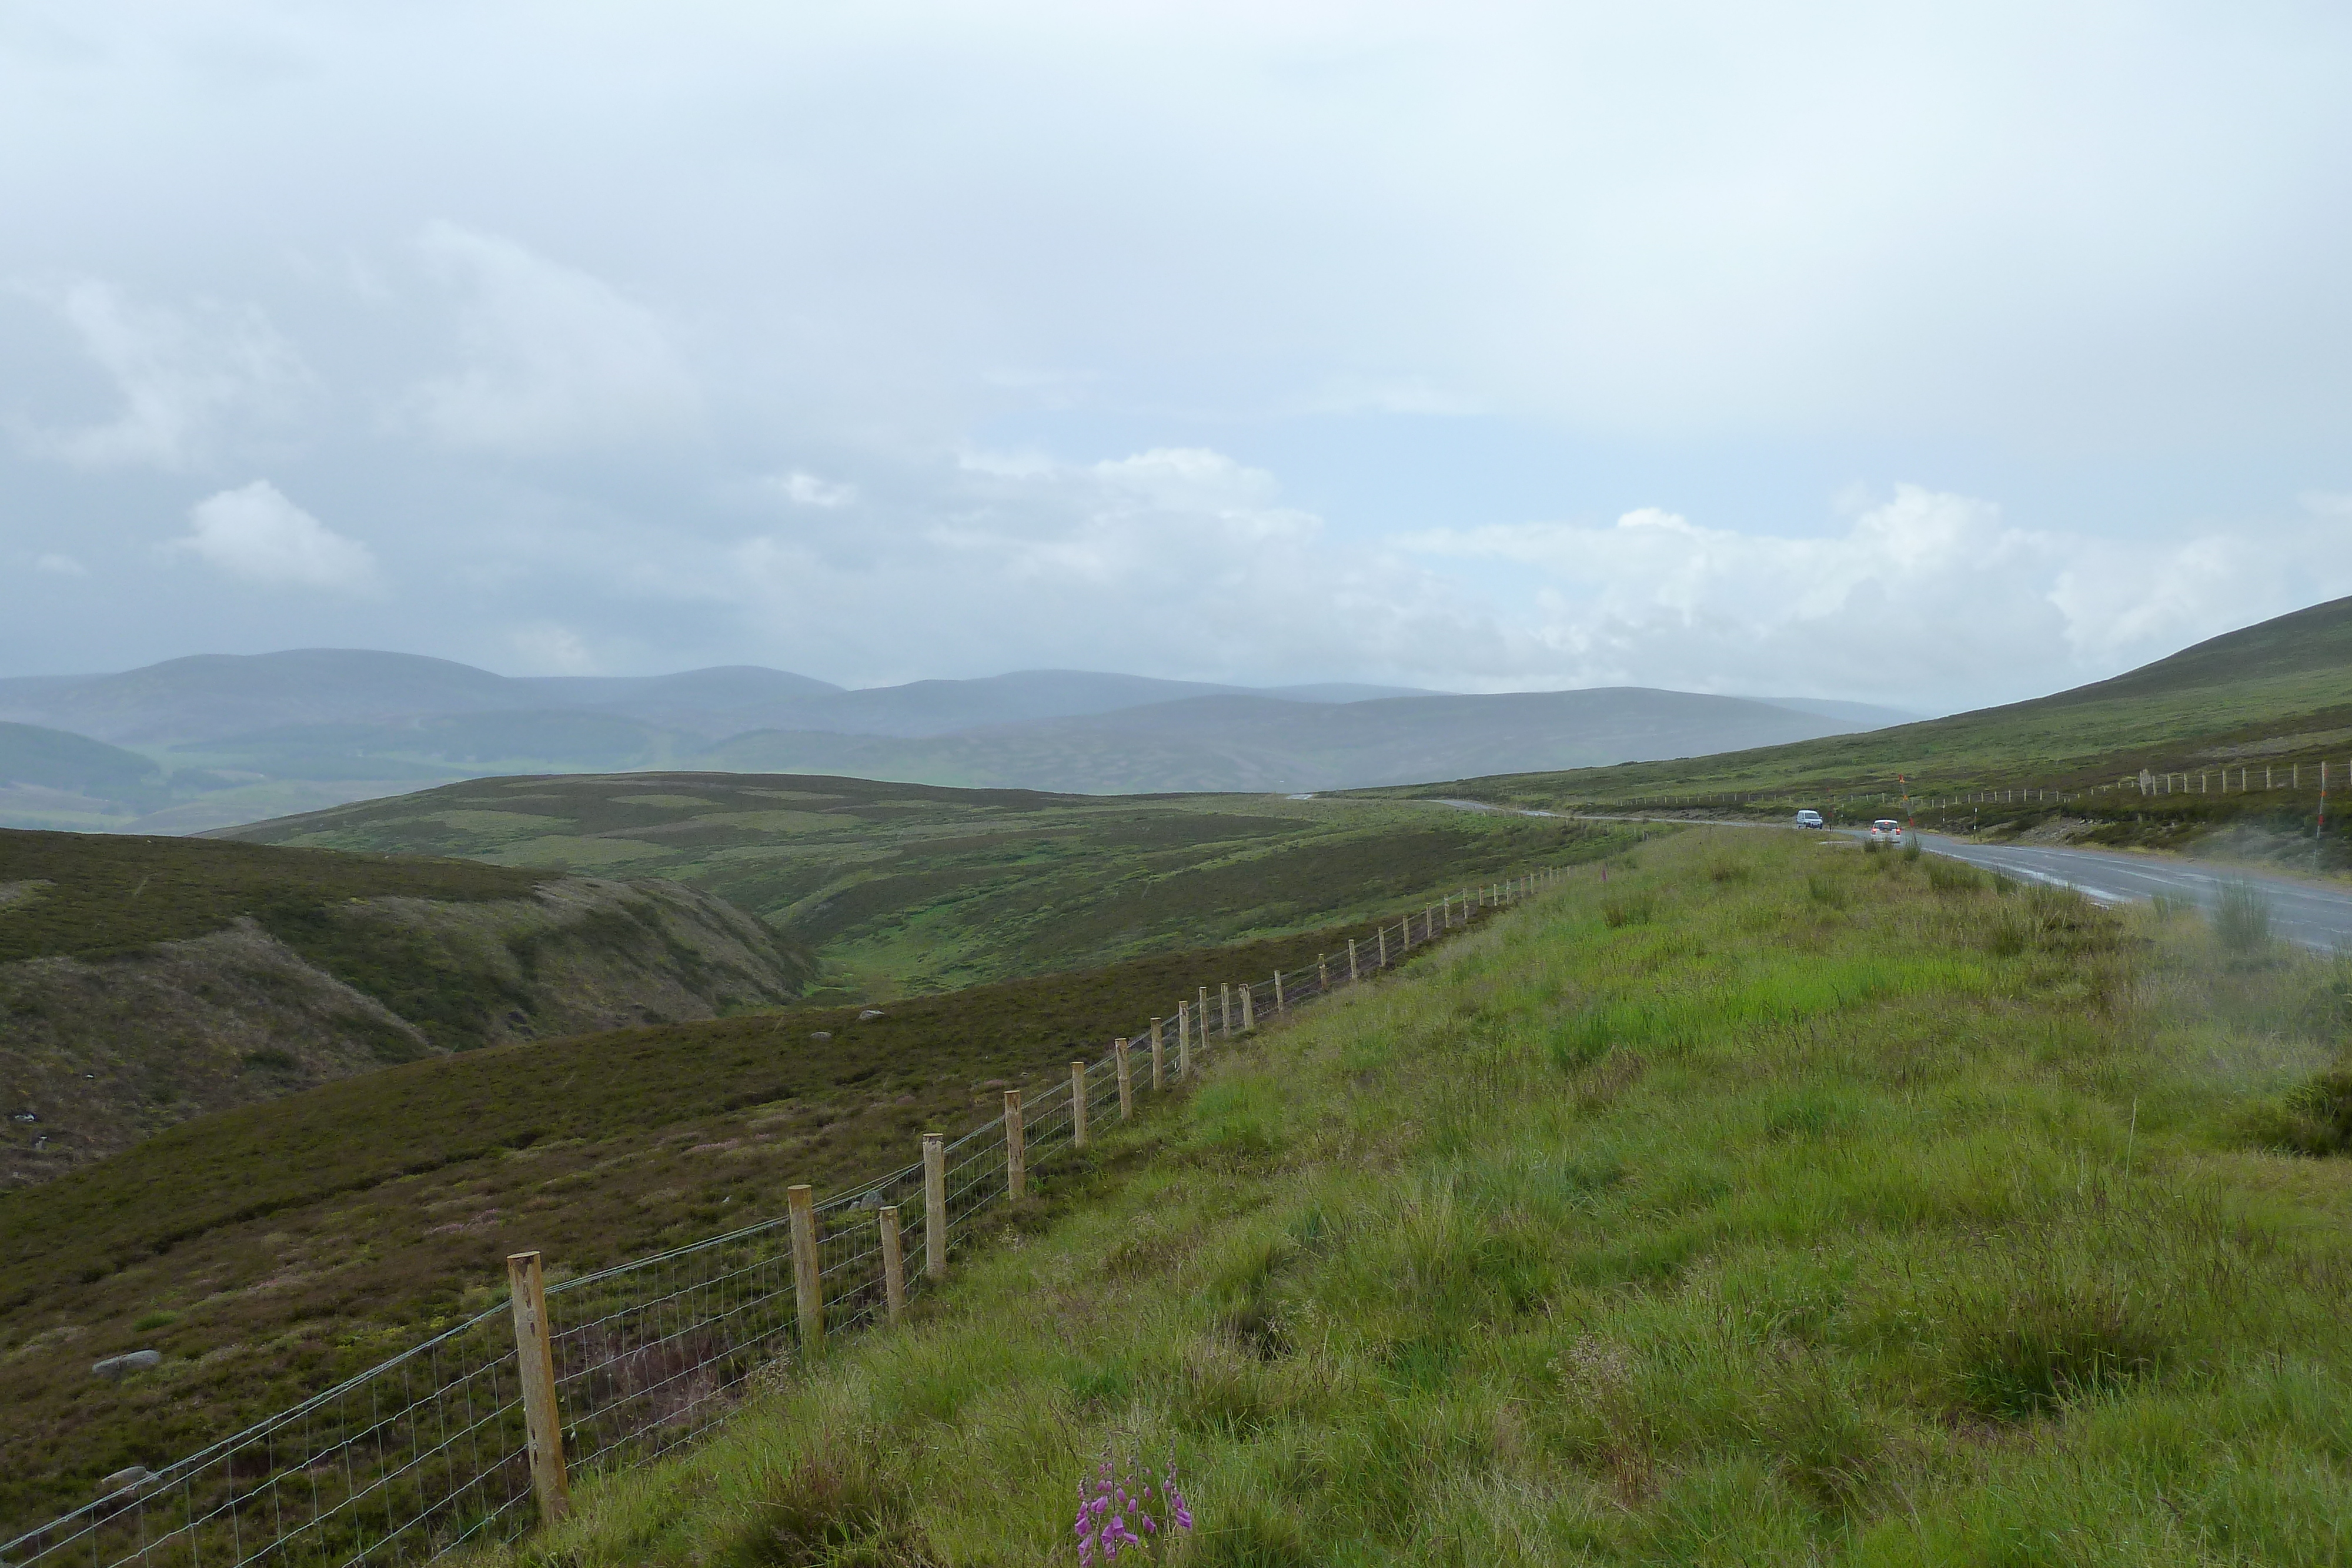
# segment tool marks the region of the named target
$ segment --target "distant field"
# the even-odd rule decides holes
[[[1428,804],[1230,796],[1104,798],[941,788],[791,775],[632,774],[479,780],[225,831],[224,837],[282,844],[470,857],[501,865],[679,880],[720,895],[820,954],[832,994],[845,1000],[938,991],[1025,975],[1091,967],[1146,953],[1202,947],[1331,925],[1582,851],[1579,830],[1563,823],[1452,811]]]
[[[131,1464],[157,1465],[365,1365],[496,1297],[507,1252],[541,1248],[558,1273],[590,1270],[776,1211],[792,1181],[834,1187],[913,1159],[922,1130],[962,1131],[1001,1104],[995,1081],[1039,1081],[1116,1032],[1136,1032],[1201,983],[1301,969],[1368,930],[1349,926],[897,1002],[863,1022],[853,1009],[816,1009],[636,1030],[430,1059],[188,1123],[49,1186],[0,1195],[0,1534],[86,1500],[95,1479]],[[90,1362],[136,1346],[163,1351],[164,1366],[118,1385],[92,1380]],[[1586,858],[1632,841],[1629,832],[1580,840]]]

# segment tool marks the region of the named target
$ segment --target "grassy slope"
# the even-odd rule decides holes
[[[1892,788],[1897,774],[1911,779],[1916,792],[2030,784],[2069,789],[2112,783],[2125,772],[2302,761],[2307,766],[2324,755],[2341,764],[2352,745],[2352,599],[2335,601],[2210,640],[2119,677],[2031,701],[1854,736],[1675,761],[1478,779],[1478,796],[1546,803],[1623,801],[1676,793],[1804,790],[1809,796]],[[1417,792],[1460,790],[1451,784]]]
[[[397,859],[189,840],[0,830],[0,883],[43,883],[36,895],[9,904],[0,915],[0,963],[48,956],[100,956],[223,929],[242,915],[267,918],[277,910],[308,910],[352,899],[398,896],[452,903],[521,898],[550,879],[547,871],[491,866],[460,860]]]
[[[841,998],[930,991],[1338,924],[1528,866],[1563,842],[1563,825],[1449,811],[1419,803],[1294,801],[1267,797],[1091,798],[780,775],[643,774],[485,780],[232,831],[237,839],[370,851],[392,850],[688,881],[760,915],[788,938],[820,951]]]
[[[814,976],[814,962],[733,909],[672,887],[560,881],[543,870],[176,839],[0,831],[0,1185],[43,1180],[186,1118],[443,1051],[655,1019],[704,1017],[790,1002]]]
[[[1073,1493],[1107,1448],[1180,1460],[1201,1526],[1188,1561],[1202,1563],[2307,1563],[2352,1560],[2352,1353],[2340,1306],[2352,1279],[2352,1179],[2342,1162],[2289,1158],[2248,1147],[2248,1117],[2323,1061],[2344,1028],[2344,975],[2282,956],[2231,965],[2197,926],[2128,922],[2058,894],[1997,894],[1945,871],[1775,836],[1694,833],[1644,849],[1639,874],[1571,883],[1388,982],[1216,1062],[1189,1103],[1046,1175],[1042,1199],[908,1329],[856,1343],[809,1380],[772,1393],[702,1452],[587,1488],[581,1519],[517,1554],[545,1564],[1023,1563],[1065,1560]]]
[[[855,1009],[818,1009],[630,1030],[424,1061],[184,1124],[82,1172],[0,1198],[0,1533],[85,1500],[95,1479],[132,1463],[157,1464],[381,1358],[500,1288],[503,1255],[523,1246],[544,1249],[557,1270],[588,1270],[714,1232],[744,1214],[772,1209],[793,1180],[837,1186],[910,1161],[922,1129],[962,1130],[999,1103],[990,1082],[1057,1075],[1085,1042],[1139,1029],[1199,983],[1302,968],[1369,930],[1349,926],[891,1003],[882,1019],[857,1021]],[[124,1349],[153,1346],[168,1356],[163,1368],[114,1385],[89,1378],[89,1363]],[[1580,831],[1554,863],[1606,854],[1632,834]]]

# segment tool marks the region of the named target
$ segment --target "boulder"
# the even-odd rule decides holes
[[[102,1496],[110,1496],[121,1492],[135,1490],[155,1480],[155,1474],[142,1467],[133,1466],[110,1474],[98,1482],[96,1490]]]
[[[163,1360],[161,1352],[151,1349],[142,1349],[103,1359],[93,1364],[89,1371],[95,1375],[117,1380],[130,1373],[153,1368]]]

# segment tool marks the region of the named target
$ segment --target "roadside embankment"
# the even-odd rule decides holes
[[[844,1347],[810,1378],[777,1386],[703,1449],[581,1490],[582,1515],[516,1555],[544,1563],[1040,1562],[1065,1552],[1076,1491],[1106,1455],[1175,1462],[1190,1486],[1195,1563],[2335,1562],[2350,1547],[2352,1356],[2339,1306],[2352,1275],[2352,1166],[2282,1148],[2330,1149],[2347,1077],[2327,1071],[2348,1020],[2345,971],[2236,930],[2010,886],[1931,856],[1823,855],[1795,835],[1688,831],[1537,899],[1482,933],[1217,1062],[1181,1109],[1037,1175],[1039,1197],[908,1325]]]

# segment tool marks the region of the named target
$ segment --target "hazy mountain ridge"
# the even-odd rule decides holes
[[[650,676],[504,676],[451,661],[361,650],[308,650],[249,656],[198,655],[116,674],[0,679],[0,825],[171,832],[204,831],[488,775],[683,769],[818,771],[906,782],[1104,793],[1311,789],[1676,756],[1798,740],[1908,717],[1865,705],[1607,688],[1597,692],[1459,695],[1344,682],[1257,689],[1102,672],[1044,670],[854,690],[789,672],[734,665]]]

